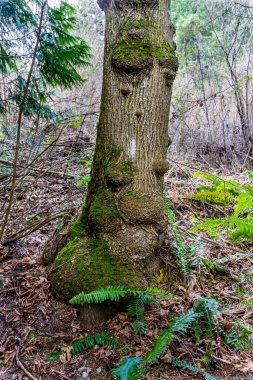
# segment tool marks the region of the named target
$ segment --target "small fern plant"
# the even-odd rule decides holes
[[[106,301],[116,302],[123,298],[129,298],[127,309],[130,317],[135,318],[133,323],[133,327],[134,331],[137,335],[146,334],[146,328],[144,320],[144,310],[145,304],[157,302],[160,299],[171,299],[171,295],[164,291],[157,288],[148,288],[144,291],[140,290],[128,289],[123,286],[119,285],[109,286],[101,288],[89,293],[81,293],[75,296],[70,300],[70,304],[74,305],[91,304],[99,304]]]
[[[144,358],[134,357],[124,358],[117,367],[112,370],[112,375],[122,380],[138,380],[144,376],[148,368],[148,366],[158,361],[170,346],[173,340],[177,338],[180,334],[184,334],[191,329],[192,325],[201,315],[197,313],[191,308],[188,312],[180,316],[173,321],[169,325],[159,336],[154,343],[153,347],[149,353]],[[185,370],[189,370],[194,373],[202,374],[205,380],[215,380],[212,376],[189,364],[178,361],[176,358],[172,358],[172,365],[177,366]]]
[[[176,223],[176,217],[174,212],[169,202],[167,194],[164,191],[164,196],[166,207],[166,211],[168,220],[168,224],[174,236],[175,242],[172,248],[172,250],[176,258],[182,274],[187,285],[189,284],[189,280],[193,269],[204,267],[209,269],[220,273],[227,274],[226,270],[211,261],[204,256],[204,245],[202,241],[198,238],[193,240],[191,244],[188,244],[184,242],[178,229]]]
[[[211,182],[211,185],[203,185],[198,187],[196,193],[186,197],[186,198],[200,201],[206,203],[212,203],[224,206],[233,206],[233,213],[226,217],[222,218],[209,218],[204,222],[193,227],[190,231],[195,232],[201,230],[207,232],[212,238],[218,238],[221,231],[227,231],[230,242],[237,242],[241,240],[253,240],[253,188],[252,177],[249,172],[247,174],[251,182],[251,185],[245,185],[233,180],[225,180],[208,173],[202,172],[198,172],[193,176],[202,179],[200,180]]]
[[[55,361],[59,360],[61,356],[69,350],[70,354],[72,355],[76,355],[86,351],[88,349],[94,348],[96,346],[100,346],[104,345],[113,349],[117,348],[119,344],[119,341],[106,332],[100,332],[102,333],[98,333],[92,334],[79,340],[74,341],[71,343],[69,345],[66,349],[62,349],[58,351],[54,354],[49,357],[50,362],[51,361]]]

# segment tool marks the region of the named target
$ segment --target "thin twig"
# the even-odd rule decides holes
[[[201,239],[202,240],[208,243],[219,247],[225,249],[229,250],[233,252],[240,253],[244,253],[245,255],[245,252],[240,251],[236,248],[232,247],[227,246],[229,245],[223,244],[221,243],[208,238],[203,236],[201,236]],[[179,226],[177,226],[178,229],[185,233],[189,235],[197,236],[199,239],[200,235],[197,234],[188,230],[186,230]]]
[[[20,362],[19,355],[20,348],[18,345],[15,357],[16,361],[18,367],[22,369],[22,370],[30,379],[35,380],[39,380],[31,374],[24,366],[21,361]]]
[[[3,241],[2,245],[7,245],[23,238],[39,229],[50,222],[61,217],[68,212],[74,211],[77,208],[73,207],[72,208],[61,211],[61,212],[46,218],[44,220],[37,222],[22,229],[8,237]]]

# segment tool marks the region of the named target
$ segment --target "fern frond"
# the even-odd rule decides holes
[[[105,301],[119,301],[121,297],[122,298],[126,296],[128,292],[125,288],[126,287],[122,286],[118,285],[119,286],[109,286],[102,288],[99,289],[89,293],[83,293],[83,292],[73,297],[69,302],[73,305],[82,304],[86,303],[87,304],[97,303],[97,304],[101,303]]]
[[[183,273],[186,278],[190,276],[191,274],[190,261],[188,256],[189,252],[188,250],[189,246],[183,244],[183,245],[180,246],[176,245],[173,250],[177,259],[178,263],[182,273]]]
[[[241,183],[234,180],[225,180],[214,175],[210,173],[204,172],[197,172],[193,175],[193,179],[194,178],[200,177],[201,180],[203,180],[211,182],[215,185],[213,186],[212,186],[210,190],[216,190],[233,195],[234,196],[238,195],[243,191],[248,191],[249,186],[241,184]]]
[[[223,182],[222,181],[219,177],[218,177],[210,173],[206,172],[205,172],[199,171],[201,172],[196,172],[193,174],[193,178],[198,178],[198,177],[202,180],[208,181],[214,183],[216,186]]]
[[[144,320],[144,307],[146,303],[154,302],[155,300],[151,296],[144,294],[131,298],[128,303],[127,309],[128,309],[129,316],[132,317],[136,318],[136,319],[133,324],[133,328],[135,332],[136,335],[143,334],[147,333],[146,332],[146,328]]]
[[[212,203],[216,204],[223,205],[223,206],[233,204],[236,200],[236,198],[232,195],[227,193],[220,190],[205,190],[191,195],[184,198],[191,199],[207,203]]]
[[[231,234],[230,239],[232,242],[236,242],[242,239],[247,240],[252,240],[253,238],[253,219],[252,217],[250,218],[236,218],[231,220],[230,224],[231,228],[235,228],[235,229]]]
[[[229,218],[227,217],[225,218],[210,218],[205,221],[202,223],[195,226],[190,229],[190,231],[195,232],[199,230],[201,230],[207,232],[212,236],[217,236],[217,230],[222,227],[228,227],[229,225]]]
[[[205,380],[216,380],[216,378],[204,371],[203,371],[199,368],[188,363],[181,361],[174,357],[172,357],[172,365],[181,369],[189,371],[193,373],[202,375]]]
[[[64,350],[60,350],[58,351],[54,354],[50,355],[48,358],[49,361],[53,362],[58,361],[60,357],[64,352]]]
[[[234,208],[234,216],[238,217],[240,214],[244,213],[248,213],[252,211],[253,209],[253,194],[247,193],[242,193],[244,194],[240,194],[237,199],[237,203],[235,207]]]
[[[139,319],[143,317],[144,305],[147,303],[151,303],[155,301],[151,296],[143,294],[144,295],[140,295],[129,300],[129,302],[127,307],[128,311],[130,317],[137,317],[137,319]]]
[[[204,222],[191,228],[190,231],[196,232],[194,231],[202,230],[208,233],[213,237],[217,237],[217,233],[221,227],[227,227],[229,232],[231,241],[236,242],[240,240],[240,239],[251,240],[253,239],[253,217],[243,218],[239,218],[235,216],[230,216],[224,218],[208,219]]]
[[[120,364],[116,368],[112,370],[112,376],[116,376],[117,377],[121,380],[136,380],[136,375],[135,377],[136,370],[138,366],[142,360],[141,358],[133,357],[128,357],[130,358],[123,359]]]
[[[166,350],[174,338],[176,333],[180,333],[180,334],[184,333],[188,330],[199,315],[195,311],[191,309],[187,313],[182,315],[169,325],[165,331],[158,337],[152,349],[146,356],[144,359],[144,363],[151,363],[159,359],[159,358]]]
[[[212,337],[214,333],[214,329],[213,316],[217,316],[221,313],[219,311],[220,305],[218,301],[212,298],[209,298],[197,296],[195,299],[198,302],[196,308],[195,306],[195,311],[204,315],[207,319],[209,327],[208,331],[205,334],[210,336],[208,337]]]
[[[118,347],[118,341],[114,340],[116,339],[106,332],[101,332],[103,333],[99,333],[93,334],[84,338],[83,339],[72,342],[70,346],[72,346],[71,354],[76,355],[86,350],[86,349],[91,348],[97,345],[106,345],[106,346],[114,349]]]
[[[97,345],[102,346],[100,345],[105,345],[108,347],[115,349],[119,346],[119,341],[106,332],[102,332],[100,333],[96,333],[88,336],[76,341],[74,341],[68,346],[73,349],[69,352],[73,355],[76,355],[82,352],[84,352],[88,349],[92,348]],[[55,361],[59,360],[60,356],[66,351],[64,350],[63,349],[48,357],[50,361]]]
[[[174,297],[173,296],[172,294],[167,292],[163,289],[156,287],[150,287],[145,290],[145,294],[150,296],[152,298],[156,300],[170,300]]]

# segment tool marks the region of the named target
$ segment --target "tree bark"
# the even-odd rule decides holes
[[[86,202],[79,219],[71,228],[71,236],[68,243],[57,256],[53,268],[53,289],[62,300],[67,300],[74,295],[82,291],[88,292],[103,286],[120,284],[130,288],[144,288],[151,284],[152,277],[159,269],[160,264],[156,254],[162,240],[162,236],[167,226],[163,193],[163,178],[168,168],[166,156],[170,140],[168,133],[169,110],[171,97],[172,86],[178,67],[178,62],[175,56],[173,38],[174,29],[169,16],[169,0],[98,0],[99,4],[106,14],[106,27],[103,84],[100,119],[98,124],[96,148]]]

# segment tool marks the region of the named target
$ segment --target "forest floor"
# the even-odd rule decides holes
[[[217,317],[216,325],[227,332],[233,321],[248,324],[253,322],[253,312],[246,302],[252,290],[253,273],[252,262],[248,253],[253,251],[253,247],[245,244],[233,246],[224,240],[213,240],[203,233],[192,235],[187,231],[194,225],[196,217],[217,216],[224,214],[224,210],[217,206],[201,204],[182,197],[196,190],[197,180],[192,179],[192,173],[201,168],[199,163],[186,164],[174,163],[166,179],[166,189],[176,217],[176,224],[184,241],[190,244],[197,241],[197,252],[209,260],[226,258],[222,266],[227,270],[225,275],[200,266],[193,269],[187,285],[171,249],[172,239],[170,231],[166,236],[160,255],[164,262],[164,270],[154,280],[154,285],[171,293],[171,298],[147,307],[145,313],[147,335],[136,336],[133,331],[131,319],[126,312],[120,312],[107,323],[106,330],[122,342],[118,349],[97,346],[82,354],[72,356],[68,349],[59,361],[49,362],[49,356],[87,334],[81,329],[75,309],[56,300],[51,292],[49,279],[50,267],[43,265],[41,259],[43,251],[57,231],[61,230],[77,212],[84,199],[86,180],[89,164],[83,165],[83,161],[89,161],[91,153],[90,146],[81,141],[79,145],[66,140],[63,145],[58,147],[58,151],[49,151],[43,167],[37,166],[40,176],[30,172],[26,180],[17,188],[18,195],[11,222],[6,235],[9,243],[1,247],[2,257],[0,272],[1,297],[0,302],[1,311],[0,330],[0,380],[38,379],[45,380],[76,379],[101,380],[110,379],[110,371],[124,357],[134,356],[141,357],[149,351],[156,337],[168,325],[172,318],[185,312],[196,304],[196,296],[214,298],[219,301],[221,311]],[[184,379],[199,379],[204,377],[174,368],[171,364],[171,355],[206,370],[218,379],[253,379],[252,348],[247,350],[242,348],[233,349],[216,331],[212,338],[205,338],[197,342],[193,334],[175,340],[163,358],[150,368],[147,376],[147,380]],[[217,172],[221,176],[246,181],[241,171],[222,169]],[[1,203],[5,201],[8,195],[8,191],[2,196]],[[53,215],[55,219],[47,221]]]

